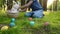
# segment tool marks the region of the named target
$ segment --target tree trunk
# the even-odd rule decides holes
[[[3,0],[3,1],[4,11],[5,9],[6,0]]]
[[[13,4],[13,0],[7,0],[7,10],[10,10],[11,9]]]
[[[25,4],[25,0],[21,0],[21,5],[24,5]]]
[[[47,0],[39,0],[40,3],[43,8],[44,11],[48,10],[47,9]]]
[[[42,1],[44,0],[39,0],[40,5],[43,6],[43,5]]]
[[[47,0],[43,0],[43,7],[44,11],[47,11]]]
[[[18,0],[13,0],[16,2]]]
[[[54,3],[54,11],[57,11],[57,1],[59,0],[55,0]]]

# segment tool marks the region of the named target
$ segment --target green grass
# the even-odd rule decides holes
[[[50,12],[49,15],[47,15],[42,18],[33,18],[34,23],[35,22],[34,26],[30,26],[29,23],[28,17],[24,17],[24,12],[19,14],[18,18],[16,18],[15,24],[17,25],[14,27],[9,28],[7,31],[2,31],[4,32],[0,31],[0,34],[32,34],[36,32],[37,33],[41,32],[39,33],[46,34],[60,34],[60,12],[58,11],[56,12]],[[0,23],[7,24],[11,23],[10,22],[10,18],[9,18],[4,14],[6,13],[0,13]],[[45,26],[44,28],[44,24],[43,26],[44,22],[49,22],[49,25],[46,27]],[[21,28],[26,28],[24,30]],[[29,28],[33,30],[28,30]],[[45,29],[46,28],[47,30],[46,32]],[[27,28],[28,28],[28,29],[27,30]],[[40,32],[38,32],[38,31],[39,31]]]

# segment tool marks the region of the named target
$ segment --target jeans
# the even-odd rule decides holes
[[[37,11],[26,12],[25,15],[26,17],[30,17],[39,18],[43,17],[43,10],[35,10]]]

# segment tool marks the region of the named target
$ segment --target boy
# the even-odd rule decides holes
[[[33,10],[31,12],[27,12],[25,15],[25,16],[30,17],[40,18],[43,17],[43,9],[40,4],[39,4],[37,0],[27,0],[27,4],[24,5],[19,8],[24,9],[19,11],[22,11],[27,10],[25,9],[29,7]]]

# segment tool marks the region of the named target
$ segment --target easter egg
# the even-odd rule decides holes
[[[44,15],[49,15],[50,12],[48,10],[47,12],[43,12]]]
[[[3,26],[1,29],[1,31],[3,31],[8,30],[8,26]]]
[[[34,21],[30,21],[30,25],[33,26],[35,22]]]
[[[11,27],[16,25],[14,24],[16,23],[10,23],[9,26],[11,26]]]
[[[44,26],[48,26],[49,24],[50,23],[46,22],[45,21]]]
[[[29,19],[28,17],[28,20],[32,20],[31,16]]]
[[[14,22],[15,20],[15,18],[12,18],[11,21]]]

